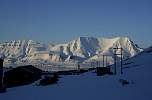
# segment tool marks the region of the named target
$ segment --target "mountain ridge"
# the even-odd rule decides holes
[[[71,59],[68,58],[72,58],[71,60],[73,60],[74,62],[78,60],[79,61],[81,57],[81,62],[89,59],[92,57],[104,54],[108,54],[111,55],[114,53],[112,49],[114,47],[122,47],[124,50],[124,54],[122,55],[126,56],[131,57],[137,54],[143,50],[138,47],[138,46],[127,37],[123,37],[107,38],[85,37],[78,37],[78,38],[73,40],[66,43],[60,44],[43,44],[36,41],[30,40],[17,40],[8,42],[0,43],[0,53],[5,60],[5,63],[9,63],[26,62],[31,62],[29,63],[42,61],[49,62],[61,62],[68,61]],[[98,58],[94,59],[97,60],[98,60]],[[116,52],[120,52],[119,50]]]

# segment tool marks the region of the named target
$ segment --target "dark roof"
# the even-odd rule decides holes
[[[4,73],[4,83],[6,83],[7,87],[11,87],[24,85],[32,83],[37,80],[41,78],[41,73],[43,72],[39,69],[31,65],[28,65],[24,66],[19,66],[8,71]]]

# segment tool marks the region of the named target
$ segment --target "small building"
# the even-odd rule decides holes
[[[41,78],[41,73],[43,72],[39,69],[31,65],[28,65],[24,66],[20,66],[16,68],[14,68],[4,73],[4,81],[6,85],[8,88],[11,87],[19,86],[29,84]]]

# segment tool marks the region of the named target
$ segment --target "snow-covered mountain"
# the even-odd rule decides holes
[[[60,78],[58,83],[56,84],[51,85],[42,87],[40,86],[35,86],[35,83],[32,84],[19,87],[9,88],[7,92],[5,93],[0,94],[0,96],[1,100],[31,100],[35,99],[38,100],[50,100],[50,98],[56,99],[57,100],[66,99],[68,100],[72,98],[72,100],[96,100],[100,99],[113,100],[151,100],[152,98],[152,90],[151,86],[152,82],[152,72],[151,74],[152,66],[151,68],[152,63],[151,58],[152,60],[152,47],[146,49],[137,55],[133,57],[130,59],[123,61],[123,74],[111,75],[100,76],[100,77],[95,75],[97,74],[93,72],[89,72],[78,75],[62,75],[62,78]],[[122,81],[122,79],[124,81],[124,85]]]
[[[104,38],[86,37],[80,37],[67,43],[61,44],[56,44],[58,45],[52,44],[43,44],[35,41],[29,40],[19,40],[2,43],[0,45],[0,53],[3,58],[5,58],[5,62],[6,64],[17,63],[29,63],[46,62],[44,63],[51,62],[67,62],[74,61],[72,62],[78,61],[82,61],[86,60],[87,61],[98,60],[100,55],[102,55],[104,54],[112,56],[114,52],[112,48],[117,47],[122,47],[123,49],[123,56],[126,57],[131,57],[143,50],[141,49],[128,38],[126,37],[119,37],[108,39]],[[119,50],[116,52],[118,53],[121,51]]]

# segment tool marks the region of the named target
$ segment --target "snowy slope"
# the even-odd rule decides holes
[[[132,62],[132,63],[124,65],[124,67],[126,67],[123,71],[123,75],[111,75],[101,76],[103,77],[96,76],[96,73],[89,72],[76,76],[70,75],[72,76],[64,76],[60,79],[58,84],[56,84],[44,87],[38,87],[33,84],[20,87],[19,87],[8,89],[8,93],[0,94],[0,99],[5,100],[51,100],[49,99],[58,100],[101,100],[99,99],[108,100],[151,100],[152,98],[152,90],[151,86],[152,82],[152,72],[151,74],[152,66],[151,68],[152,62],[151,63],[152,55],[152,48],[149,48],[144,51],[138,55],[124,62],[125,63],[127,63]],[[124,79],[130,82],[128,85],[124,86],[123,87],[119,81],[120,79]]]

